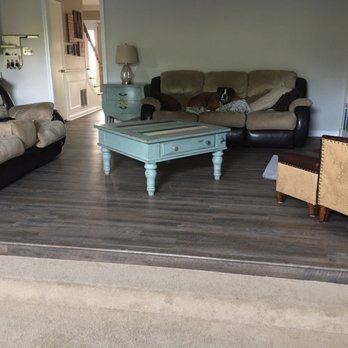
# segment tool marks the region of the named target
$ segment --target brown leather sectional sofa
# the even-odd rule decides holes
[[[230,143],[264,147],[283,147],[290,148],[304,145],[308,136],[311,102],[307,97],[307,83],[305,79],[297,76],[295,72],[279,70],[257,70],[249,73],[233,71],[204,72],[189,70],[179,70],[177,71],[167,71],[152,79],[151,84],[147,89],[146,97],[143,102],[141,115],[142,119],[176,119],[202,122],[225,126],[231,129],[228,139]],[[193,97],[205,92],[216,92],[218,87],[228,87],[234,89],[238,98],[246,101],[250,106],[257,105],[257,110],[248,110],[248,112],[218,111],[211,111],[196,113],[188,112],[187,105]],[[281,102],[280,97],[282,97],[283,104],[275,110],[272,102]],[[278,89],[282,89],[282,93],[275,101],[274,94]]]

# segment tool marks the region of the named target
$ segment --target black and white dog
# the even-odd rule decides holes
[[[225,87],[218,87],[217,89],[217,93],[219,97],[219,100],[222,105],[224,105],[232,101],[236,94],[234,89],[233,88]]]

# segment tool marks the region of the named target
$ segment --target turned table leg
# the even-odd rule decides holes
[[[149,196],[153,196],[155,191],[155,181],[157,172],[156,171],[157,165],[155,164],[145,163],[144,168],[145,166],[145,174],[147,181],[147,191]]]
[[[223,157],[223,151],[218,151],[213,153],[213,157],[212,160],[214,168],[214,176],[215,180],[220,180],[221,174],[221,169],[223,160],[222,155]]]
[[[109,175],[111,170],[111,151],[108,149],[103,147],[101,148],[103,160],[104,171],[105,175]]]

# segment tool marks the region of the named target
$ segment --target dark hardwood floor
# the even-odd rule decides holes
[[[110,176],[104,176],[100,149],[97,145],[97,132],[92,125],[103,120],[101,112],[67,123],[68,134],[63,153],[54,161],[34,171],[0,191],[0,254],[92,260],[191,268],[218,271],[348,283],[348,217],[333,212],[328,223],[321,223],[308,217],[306,203],[290,198],[282,205],[277,205],[275,198],[275,182],[262,179],[262,173],[272,155],[285,150],[277,149],[229,148],[224,154],[222,179],[217,182],[213,180],[211,155],[204,155],[158,164],[157,191],[154,197],[149,197],[146,191],[143,164],[115,153],[112,160],[113,170]],[[309,147],[318,147],[318,138],[309,142]]]

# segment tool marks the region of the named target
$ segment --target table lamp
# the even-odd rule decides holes
[[[116,51],[116,63],[119,64],[124,64],[120,74],[122,84],[131,84],[133,76],[132,70],[131,69],[129,65],[132,64],[137,64],[138,62],[138,57],[137,48],[132,45],[124,44],[122,45],[118,45]]]

